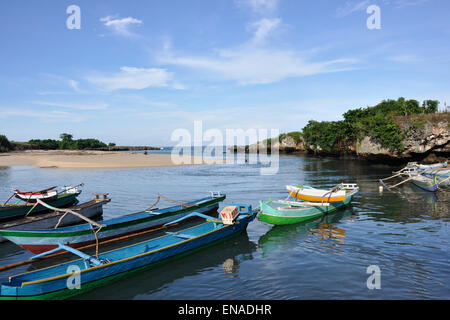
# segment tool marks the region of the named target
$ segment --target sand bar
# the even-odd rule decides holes
[[[186,157],[183,164],[174,163],[170,154],[149,154],[125,152],[89,151],[65,150],[57,150],[45,151],[29,150],[20,152],[0,153],[0,166],[34,166],[42,168],[81,169],[110,169],[133,168],[156,167],[204,164],[208,163],[197,157]]]

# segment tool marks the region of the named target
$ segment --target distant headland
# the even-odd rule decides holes
[[[74,140],[72,134],[62,133],[60,136],[60,140],[46,139],[33,139],[26,142],[21,142],[9,141],[5,135],[0,135],[0,152],[20,151],[29,150],[85,150],[108,151],[126,151],[149,150],[160,150],[160,147],[144,146],[116,146],[116,144],[112,142],[107,144],[97,139],[90,138],[88,139],[78,139]]]

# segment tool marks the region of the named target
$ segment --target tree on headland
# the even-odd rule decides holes
[[[425,100],[424,102],[423,100],[423,104],[422,108],[424,112],[425,113],[429,114],[436,113],[438,110],[439,101],[435,100]]]
[[[4,135],[0,135],[0,152],[7,152],[11,150],[12,150],[12,146],[10,142],[6,136]]]
[[[73,137],[73,135],[71,134],[64,133],[60,134],[60,139],[63,141],[72,141]]]

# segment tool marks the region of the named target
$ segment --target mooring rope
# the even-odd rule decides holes
[[[158,194],[158,196],[156,200],[151,206],[144,210],[145,211],[150,211],[160,200],[161,199],[168,200],[166,201],[172,202],[181,206],[186,207],[192,207],[197,205],[193,205],[186,203],[182,203],[173,199],[171,199],[167,197],[163,196],[160,194]]]

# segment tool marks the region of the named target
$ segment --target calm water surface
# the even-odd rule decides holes
[[[112,218],[144,209],[154,202],[158,193],[177,200],[192,200],[206,196],[210,190],[221,191],[227,194],[227,199],[221,206],[234,202],[250,203],[256,208],[260,199],[286,199],[285,184],[308,184],[314,186],[330,187],[342,182],[357,182],[361,190],[349,207],[334,214],[306,223],[280,227],[275,227],[259,221],[252,222],[245,233],[219,244],[159,266],[77,297],[77,299],[450,299],[449,252],[450,239],[449,228],[449,191],[439,191],[435,196],[407,183],[395,193],[378,191],[378,178],[388,176],[397,168],[383,165],[372,165],[356,160],[344,160],[298,156],[280,156],[280,168],[277,175],[260,175],[260,166],[255,164],[214,165],[115,170],[74,170],[40,169],[29,167],[0,167],[0,200],[7,200],[13,186],[24,190],[85,183],[80,201],[89,200],[93,192],[107,192],[113,200],[104,207],[103,218]],[[0,243],[0,266],[28,258],[32,255],[11,243]],[[366,270],[369,265],[378,265],[381,270],[381,290],[368,290],[366,283],[368,276]],[[30,266],[0,274],[1,281],[13,273],[26,271]],[[161,202],[160,207],[171,204]]]

